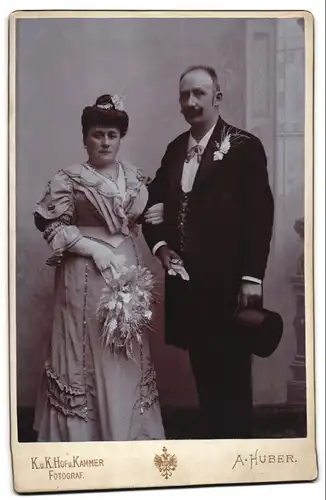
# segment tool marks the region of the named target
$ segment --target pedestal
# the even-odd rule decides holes
[[[296,352],[294,360],[290,365],[294,379],[288,382],[287,393],[287,399],[289,404],[294,405],[305,405],[306,401],[306,371],[305,348],[305,298],[304,275],[304,259],[302,254],[298,260],[297,271],[296,275],[292,279],[293,288],[296,298],[296,315],[293,322],[296,338]],[[296,221],[294,228],[303,241],[304,235],[304,226],[303,219]]]

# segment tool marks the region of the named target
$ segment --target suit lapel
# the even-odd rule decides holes
[[[171,173],[169,181],[170,181],[170,189],[174,192],[180,190],[184,161],[185,161],[188,145],[189,135],[188,131],[180,137],[180,142],[177,148],[173,160],[173,168],[171,169]]]
[[[195,192],[202,183],[210,174],[213,170],[222,166],[224,159],[218,161],[214,161],[214,153],[216,150],[216,142],[220,143],[223,130],[227,125],[221,117],[219,117],[210,139],[206,147],[194,181],[192,192]]]
[[[216,150],[216,142],[220,142],[223,129],[228,126],[220,116],[219,118],[210,139],[206,147],[196,175],[191,193],[191,197],[195,193],[198,188],[206,179],[214,169],[218,168],[221,170],[224,160],[214,161],[213,157]],[[188,146],[189,136],[189,132],[185,132],[180,138],[180,141],[173,156],[173,167],[169,178],[170,184],[170,190],[171,194],[180,191],[183,168]]]

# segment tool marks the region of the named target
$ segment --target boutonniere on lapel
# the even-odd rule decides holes
[[[234,146],[243,142],[241,138],[248,138],[248,136],[240,133],[236,131],[232,133],[232,130],[237,130],[232,127],[224,127],[222,131],[221,138],[220,142],[215,141],[216,149],[213,154],[213,160],[215,161],[223,159],[225,155],[229,152],[230,148]]]

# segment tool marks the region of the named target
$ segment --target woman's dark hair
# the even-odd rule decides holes
[[[113,126],[119,128],[121,137],[125,136],[127,132],[129,123],[129,118],[126,112],[122,109],[121,100],[115,95],[106,94],[98,97],[94,105],[84,108],[81,118],[83,141],[85,142],[89,128],[96,126]]]

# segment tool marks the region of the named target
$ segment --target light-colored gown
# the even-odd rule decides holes
[[[143,347],[135,341],[133,345],[133,360],[128,359],[121,353],[113,353],[103,346],[96,309],[105,281],[92,259],[66,251],[83,236],[100,242],[114,252],[126,257],[126,266],[143,265],[138,248],[137,227],[135,222],[146,206],[148,194],[142,174],[133,166],[124,162],[119,164],[119,177],[117,184],[102,176],[87,164],[77,164],[57,172],[47,187],[43,197],[35,209],[36,224],[55,251],[49,262],[56,266],[54,316],[49,351],[36,407],[34,427],[38,432],[38,441],[93,441],[165,439],[155,379],[155,371],[151,361],[148,338],[153,332],[143,331]]]

